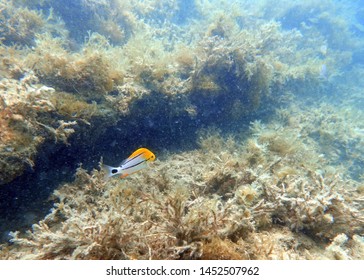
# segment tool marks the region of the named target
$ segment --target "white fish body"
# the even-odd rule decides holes
[[[120,175],[121,178],[125,178],[127,176],[147,167],[147,162],[149,161],[153,161],[155,160],[155,156],[152,152],[145,148],[141,148],[137,150],[121,163],[118,167],[114,167],[106,165],[103,165],[102,167],[106,174],[106,178],[108,178],[116,175]]]

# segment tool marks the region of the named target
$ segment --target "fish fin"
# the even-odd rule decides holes
[[[111,177],[120,173],[118,168],[110,166],[104,164],[103,163],[101,167],[105,174],[105,179],[107,179]]]
[[[123,179],[131,174],[125,173],[124,173],[119,176],[122,180]]]

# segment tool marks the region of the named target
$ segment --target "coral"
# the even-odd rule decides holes
[[[359,235],[354,235],[350,240],[346,234],[338,234],[326,248],[326,253],[329,258],[344,260],[353,259],[361,259],[364,252],[364,242],[363,237]]]
[[[345,259],[349,259],[348,252],[343,248],[345,244],[348,240],[348,237],[344,234],[340,234],[334,238],[332,242],[326,249],[328,251],[332,254],[335,259],[341,259],[341,260]]]
[[[282,180],[281,184],[274,192],[268,186],[266,190],[268,197],[267,201],[274,202],[276,209],[273,214],[279,223],[282,223],[295,230],[304,230],[316,236],[327,238],[332,238],[338,232],[346,232],[351,235],[361,231],[361,224],[363,221],[360,212],[350,205],[348,199],[339,194],[342,190],[337,190],[337,188],[343,188],[343,186],[336,186],[337,182],[326,182],[320,177],[313,177],[311,181],[304,183],[301,178],[294,176],[289,176],[293,178],[289,180]],[[277,203],[278,199],[284,205],[282,209]],[[273,196],[277,195],[277,197],[271,197],[271,193],[275,193]]]
[[[68,137],[73,134],[76,131],[71,127],[76,125],[78,123],[75,121],[69,122],[61,121],[63,120],[59,121],[59,125],[55,130],[54,128],[47,125],[37,122],[40,126],[44,127],[54,139],[54,140],[56,144],[59,140],[65,144],[70,145],[67,141]]]

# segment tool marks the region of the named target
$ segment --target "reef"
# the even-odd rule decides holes
[[[259,1],[259,6],[246,1],[232,9],[228,1],[191,1],[191,11],[181,25],[182,2],[173,0],[153,1],[65,1],[70,7],[68,14],[57,1],[0,1],[0,209],[5,209],[12,189],[37,192],[36,186],[18,186],[20,179],[43,170],[41,164],[47,164],[57,157],[57,166],[51,173],[73,172],[47,191],[54,206],[47,215],[39,217],[31,227],[20,222],[0,248],[0,259],[364,259],[363,132],[362,64],[353,61],[361,54],[350,50],[362,47],[364,42],[353,30],[360,31],[361,21],[345,21],[348,15],[355,19],[355,9],[345,9],[340,14],[330,1],[282,1],[273,7],[271,1]],[[101,161],[119,161],[135,148],[146,145],[156,152],[158,160],[148,169],[122,180],[114,179],[106,180],[96,165]],[[4,225],[8,218],[0,218]]]
[[[325,160],[319,156],[313,157],[317,151],[313,151],[302,143],[298,135],[291,137],[297,142],[278,148],[272,144],[281,133],[259,128],[255,122],[250,129],[255,133],[243,144],[232,136],[225,140],[215,131],[201,131],[200,141],[201,149],[170,156],[153,164],[152,169],[121,180],[117,179],[106,181],[101,171],[94,170],[90,175],[83,168],[78,169],[75,182],[66,184],[54,192],[56,203],[49,214],[24,235],[17,232],[13,233],[12,246],[3,248],[3,256],[10,258],[49,259],[359,259],[363,257],[363,193],[362,186],[353,180],[343,178],[339,173],[315,169]],[[285,133],[296,128],[288,126]],[[313,158],[311,162],[301,155]]]

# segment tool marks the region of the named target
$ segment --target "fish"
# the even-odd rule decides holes
[[[153,152],[152,152],[146,148],[140,148],[135,151],[118,166],[114,167],[103,164],[102,167],[105,173],[105,178],[109,178],[113,176],[118,175],[122,178],[124,178],[134,173],[147,167],[148,165],[147,163],[155,160],[156,158]]]

